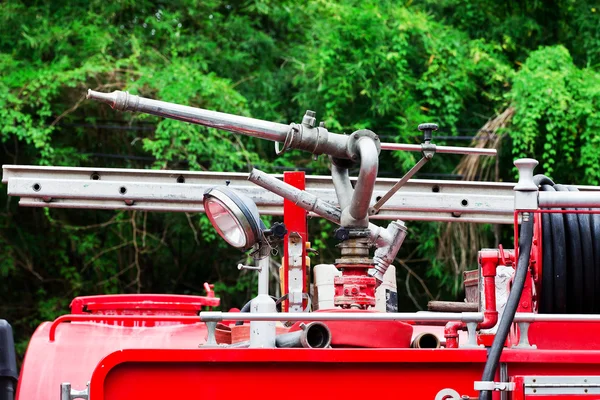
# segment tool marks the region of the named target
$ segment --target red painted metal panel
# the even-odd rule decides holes
[[[108,399],[117,400],[156,399],[190,397],[191,392],[198,399],[221,397],[223,388],[230,388],[233,380],[241,395],[247,399],[260,399],[279,398],[284,394],[287,399],[305,399],[308,393],[303,388],[309,387],[314,398],[359,398],[372,397],[374,392],[402,398],[433,398],[443,388],[452,388],[462,395],[476,396],[473,386],[474,381],[479,380],[486,356],[486,349],[376,349],[198,349],[194,350],[127,350],[109,355],[100,363],[91,380],[91,397],[96,400]],[[509,376],[554,375],[600,375],[600,352],[580,351],[514,350],[506,349],[500,361],[507,363]],[[524,398],[518,386],[513,399]]]
[[[289,260],[288,246],[289,233],[296,232],[301,236],[303,244],[308,241],[307,218],[307,212],[303,209],[287,199],[284,199],[284,223],[288,231],[288,235],[285,236],[284,245],[284,277],[284,289],[285,293],[289,293],[288,280],[288,258]],[[301,190],[305,190],[305,172],[285,171],[283,181]],[[303,292],[307,292],[308,285],[306,279],[307,274],[306,263],[306,248],[302,246]],[[286,312],[288,311],[288,302],[284,300],[283,307]]]
[[[361,350],[355,349],[333,350],[288,349],[270,350],[247,349],[239,350],[219,350],[201,349],[186,351],[125,351],[111,354],[99,366],[92,377],[90,394],[92,399],[131,400],[144,399],[187,398],[210,399],[222,397],[222,389],[231,388],[232,382],[245,399],[272,399],[284,397],[291,400],[305,400],[309,394],[313,398],[371,398],[375,392],[401,398],[408,395],[432,399],[441,389],[452,387],[464,394],[474,395],[473,382],[480,375],[485,355],[485,350]]]

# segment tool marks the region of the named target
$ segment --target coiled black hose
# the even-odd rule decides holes
[[[539,307],[539,313],[595,313],[600,312],[600,295],[596,295],[596,291],[600,291],[600,214],[553,213],[551,214],[542,214],[542,248],[543,254],[542,267],[542,286]],[[541,191],[577,191],[575,187],[556,184],[546,178],[541,185]]]
[[[600,215],[594,214],[555,213],[551,214],[542,214],[542,250],[543,254],[542,267],[542,292],[540,300],[540,312],[575,313],[600,312],[600,296],[595,296],[595,289],[600,290]],[[519,257],[511,291],[486,362],[482,376],[482,381],[493,381],[501,354],[515,315],[528,271],[533,237],[534,217],[530,216],[528,220],[522,223],[519,244]],[[556,184],[543,175],[535,175],[534,182],[544,191],[577,191],[576,188]],[[491,399],[491,391],[481,391],[480,400],[487,400]]]
[[[533,238],[533,214],[527,220],[522,222],[519,240],[519,256],[511,290],[504,310],[492,345],[489,351],[482,377],[482,381],[493,381],[495,376],[498,363],[514,318],[521,296],[528,271]],[[491,397],[491,391],[481,391],[480,400],[489,400]]]

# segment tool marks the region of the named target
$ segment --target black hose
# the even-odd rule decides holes
[[[554,242],[551,217],[552,214],[544,213],[546,214],[539,214],[535,217],[541,216],[542,220],[542,265],[541,292],[539,308],[541,313],[550,313],[554,312],[554,295],[555,291],[554,284],[554,277],[555,273],[554,268],[555,264],[553,252],[553,246],[549,245]],[[554,191],[553,187],[544,183],[541,187],[541,191]]]
[[[567,312],[572,314],[582,312],[584,300],[583,293],[583,270],[581,265],[583,257],[581,246],[581,237],[579,227],[579,221],[576,214],[570,213],[564,214],[566,240],[567,258],[567,277],[568,291]],[[555,183],[554,188],[558,191],[568,191],[568,187]]]
[[[553,283],[550,289],[546,289],[542,285],[542,292],[546,291],[553,299],[552,311],[539,310],[543,312],[567,313],[567,295],[568,291],[567,278],[567,255],[566,244],[565,227],[563,214],[555,213],[551,214],[543,214],[550,216],[552,235],[552,242],[547,242],[544,235],[542,244],[543,248],[551,248],[552,252],[552,271],[553,275],[550,275],[550,271],[546,271],[547,259],[543,257],[542,270],[542,275],[548,274]],[[553,187],[549,186],[547,191],[556,191]]]
[[[580,245],[582,252],[582,259],[579,260],[583,276],[583,302],[582,309],[578,312],[585,313],[593,313],[595,306],[595,276],[593,242],[594,242],[591,230],[590,215],[582,213],[576,214],[578,222],[580,237]],[[578,192],[578,189],[572,186],[567,186],[568,190],[574,192]],[[588,211],[588,209],[576,208],[579,210]]]
[[[240,310],[241,313],[250,312],[250,308],[252,300],[251,300],[244,304],[244,305]],[[235,325],[238,326],[243,325],[244,321],[236,321]]]
[[[542,284],[539,307],[539,313],[595,313],[600,312],[600,295],[596,295],[597,290],[600,294],[600,214],[571,213],[542,214],[542,248],[543,254],[542,267]],[[542,175],[538,175],[534,177],[535,184],[541,185],[541,191],[578,191],[575,187],[556,184]],[[589,211],[584,208],[577,208],[576,211]]]
[[[591,214],[591,234],[594,239],[593,244],[594,258],[595,272],[596,270],[595,279],[595,286],[596,290],[600,291],[600,214]],[[596,301],[594,305],[594,313],[600,312],[600,295],[595,298]]]
[[[495,376],[499,360],[519,303],[525,282],[529,265],[533,236],[533,215],[531,215],[527,221],[522,222],[519,243],[519,256],[511,290],[495,336],[487,358],[482,377],[482,381],[493,381]],[[491,391],[481,391],[480,400],[487,400],[491,399]]]
[[[251,300],[244,304],[244,305],[240,311],[242,313],[250,312],[250,309],[252,300]],[[277,312],[281,312],[281,305],[279,301],[280,300],[273,296],[269,296],[276,302],[276,308]],[[238,326],[243,325],[244,321],[236,321],[235,325]]]

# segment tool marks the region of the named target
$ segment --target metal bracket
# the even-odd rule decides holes
[[[288,291],[289,312],[303,312],[302,302],[303,304],[303,279],[302,275],[303,249],[303,244],[302,237],[296,232],[290,232],[288,239]]]
[[[579,395],[592,394],[596,395],[600,394],[600,376],[528,376],[524,378],[525,395]]]
[[[474,390],[479,391],[515,391],[515,382],[504,382],[482,381],[474,381]]]
[[[511,348],[518,349],[535,349],[538,347],[535,345],[531,345],[529,341],[528,335],[528,331],[530,323],[528,322],[519,322],[517,323],[519,330],[519,343]]]
[[[61,383],[61,400],[67,400],[80,399],[89,400],[89,382],[87,382],[85,390],[77,390],[72,388],[70,383],[66,382],[67,383]]]
[[[200,346],[202,347],[217,347],[218,345],[217,341],[216,340],[216,328],[217,322],[213,321],[209,321],[205,323],[207,328],[207,338],[205,343]]]
[[[468,335],[468,339],[466,344],[460,345],[461,348],[475,348],[479,347],[477,343],[477,335],[476,331],[477,331],[478,322],[470,322],[466,323]]]

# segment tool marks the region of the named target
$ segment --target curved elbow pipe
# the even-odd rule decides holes
[[[373,192],[378,171],[378,163],[379,159],[378,149],[373,139],[368,137],[364,137],[359,139],[356,145],[357,151],[360,156],[360,170],[359,175],[349,208],[349,213],[351,217],[358,221],[366,221],[368,215],[368,211]]]

